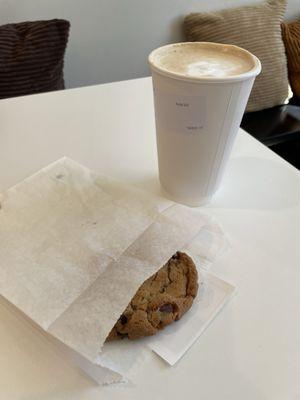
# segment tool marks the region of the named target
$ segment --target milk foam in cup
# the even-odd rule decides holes
[[[149,60],[153,81],[159,172],[160,183],[169,196],[176,201],[193,206],[201,205],[208,202],[219,186],[220,182],[256,76],[260,73],[261,67],[259,60],[249,52],[236,46],[204,42],[187,42],[163,46],[150,53]]]

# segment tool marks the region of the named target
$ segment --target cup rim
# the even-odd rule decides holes
[[[149,54],[148,58],[148,62],[151,70],[161,75],[173,78],[179,80],[191,82],[203,82],[212,83],[216,82],[221,83],[225,83],[237,81],[243,81],[256,76],[261,72],[261,65],[260,61],[257,57],[247,50],[238,46],[233,45],[229,44],[224,44],[212,42],[178,42],[161,46],[155,49]],[[186,46],[191,44],[196,45],[198,44],[205,47],[225,47],[243,52],[252,58],[254,66],[250,70],[243,73],[224,77],[218,77],[200,76],[202,77],[187,76],[176,72],[172,72],[158,66],[156,64],[154,60],[155,54],[163,49],[170,48],[177,46]]]

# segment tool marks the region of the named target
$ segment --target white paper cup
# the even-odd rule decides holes
[[[154,98],[159,171],[159,176],[162,187],[173,200],[192,206],[197,206],[207,203],[218,188],[227,161],[247,103],[255,78],[261,70],[260,62],[254,55],[243,49],[235,46],[203,42],[188,42],[164,46],[153,51],[148,57],[153,79]],[[172,50],[176,46],[187,46],[191,45],[212,46],[216,49],[232,51],[237,55],[250,57],[252,61],[251,68],[242,74],[219,77],[193,77],[171,72],[160,67],[156,61],[158,52]]]

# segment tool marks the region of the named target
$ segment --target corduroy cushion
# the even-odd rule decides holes
[[[288,87],[287,64],[284,46],[281,34],[281,23],[285,12],[286,4],[286,0],[269,0],[257,5],[245,6],[213,12],[199,13],[194,13],[187,16],[184,22],[184,29],[187,41],[207,41],[220,43],[233,44],[245,48],[259,58],[262,64],[262,73],[257,77],[251,93],[247,107],[247,111],[255,111],[281,104],[283,104],[288,95]]]
[[[64,20],[54,19],[55,20],[43,21],[25,22],[13,24],[7,24],[0,27],[0,99],[6,98],[61,89],[64,89],[63,68],[65,50],[67,45],[70,23]]]
[[[294,95],[300,100],[300,20],[296,22],[286,23],[282,23],[282,34],[287,56],[288,64],[289,81]]]

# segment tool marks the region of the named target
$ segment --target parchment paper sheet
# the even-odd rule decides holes
[[[193,307],[177,322],[164,329],[159,336],[149,337],[148,346],[167,362],[173,366],[185,353],[205,330],[210,322],[215,318],[222,308],[235,292],[235,287],[214,275],[205,271],[201,271],[201,275],[203,280],[197,296],[193,303]]]
[[[97,357],[109,332],[143,281],[154,273],[179,249],[188,248],[204,226],[210,221],[198,212],[188,208],[96,175],[86,168],[67,158],[62,158],[0,195],[0,294],[30,318],[41,328],[70,348],[73,353],[87,365],[98,363]],[[117,380],[106,376],[104,382]],[[193,248],[198,249],[197,238]]]

